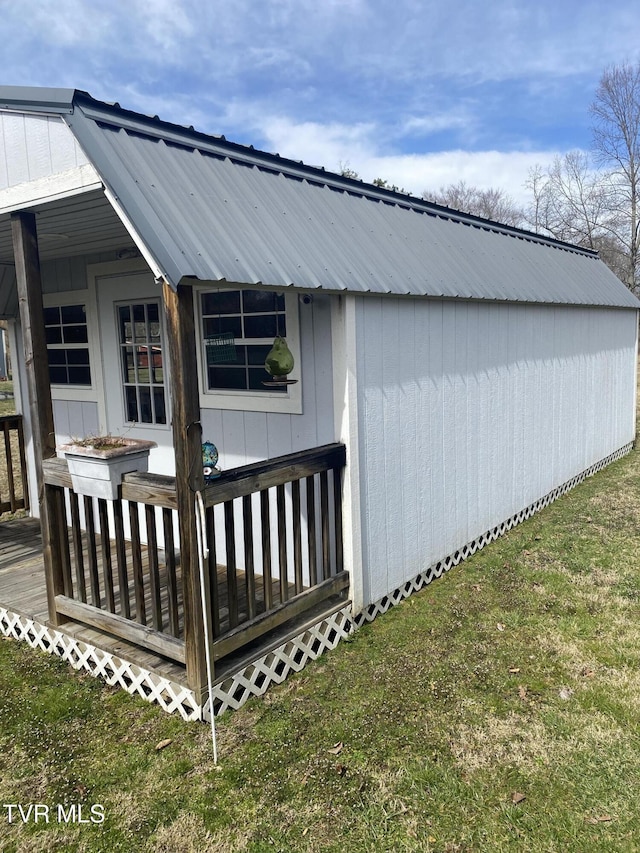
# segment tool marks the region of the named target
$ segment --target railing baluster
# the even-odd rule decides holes
[[[149,572],[151,600],[152,622],[153,628],[158,631],[162,631],[163,627],[163,622],[161,604],[159,569],[157,541],[155,512],[155,508],[151,505],[146,504],[145,507],[145,516],[147,535],[147,549],[149,565]]]
[[[309,567],[310,585],[314,586],[318,583],[317,572],[316,528],[315,507],[315,476],[307,476],[306,481],[307,509],[307,533],[308,547]]]
[[[229,618],[229,626],[232,628],[238,624],[238,598],[236,564],[235,541],[235,526],[233,501],[227,501],[224,505],[225,529],[225,537],[227,570],[226,574],[227,582],[227,595]]]
[[[245,495],[242,500],[243,502],[243,524],[246,590],[247,604],[247,619],[253,619],[256,614],[256,595],[254,569],[253,536],[252,499],[252,495]]]
[[[218,637],[221,632],[220,619],[220,598],[218,582],[215,534],[215,522],[214,507],[208,507],[206,510],[206,528],[209,553],[208,560],[209,584],[213,625],[213,634],[214,638]]]
[[[72,599],[73,596],[73,588],[71,566],[71,559],[66,519],[66,513],[64,499],[64,490],[61,488],[54,488],[55,502],[55,522],[57,529],[61,532],[60,539],[63,583],[64,594]]]
[[[92,602],[93,606],[100,608],[101,603],[98,568],[94,514],[93,498],[86,496],[84,498],[85,524],[87,543],[87,558],[89,570],[91,592]]]
[[[262,552],[263,574],[263,592],[265,608],[268,612],[273,606],[273,592],[272,585],[270,519],[269,495],[269,491],[266,489],[260,492],[261,516]]]
[[[30,506],[29,499],[28,482],[28,478],[25,447],[23,421],[20,415],[17,426],[18,438],[18,443],[22,489],[23,496],[21,502],[23,508],[28,510]]]
[[[107,608],[110,612],[115,613],[115,600],[113,578],[113,572],[109,530],[107,504],[106,500],[102,499],[98,499],[98,511],[99,517],[102,563],[106,603]]]
[[[303,589],[302,543],[301,516],[300,483],[299,479],[292,482],[292,518],[293,530],[294,552],[294,562],[295,594],[301,593]]]
[[[118,577],[120,604],[120,613],[128,620],[131,616],[131,612],[129,590],[129,584],[127,566],[127,558],[124,527],[122,501],[118,499],[113,504],[114,520],[116,543],[116,553]]]
[[[76,586],[80,599],[85,604],[87,600],[83,548],[78,497],[75,492],[71,491],[69,493],[71,515],[72,537],[76,578]]]
[[[164,507],[162,511],[163,517],[164,543],[165,549],[165,563],[167,575],[167,588],[169,628],[174,637],[178,637],[180,632],[179,627],[179,620],[177,590],[176,563],[174,543],[173,520],[173,515],[171,510]]]
[[[285,488],[284,484],[279,484],[276,489],[277,501],[277,520],[278,542],[279,576],[280,603],[285,603],[288,599],[288,576],[287,553],[286,530],[285,499]]]
[[[334,491],[333,497],[334,503],[334,515],[335,557],[335,570],[334,575],[344,570],[343,547],[342,507],[342,473],[340,468],[333,468],[332,471]]]
[[[11,512],[15,512],[17,508],[17,503],[14,479],[13,466],[13,457],[10,436],[10,421],[5,421],[3,425],[4,441],[8,486],[9,508]]]
[[[326,470],[320,471],[320,501],[321,523],[322,545],[322,579],[325,580],[330,577],[330,545],[329,522],[329,510],[328,505],[329,501],[328,482],[328,474]]]
[[[136,607],[136,620],[141,624],[146,625],[146,608],[141,544],[140,535],[140,526],[138,504],[137,502],[129,501],[129,515],[131,535],[131,548],[133,573],[134,591]]]

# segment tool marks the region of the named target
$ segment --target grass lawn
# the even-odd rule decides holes
[[[15,413],[15,402],[13,398],[8,399],[0,399],[0,415],[6,415]],[[13,382],[8,380],[2,380],[0,383],[0,395],[4,392],[13,392]]]
[[[0,803],[49,805],[50,821],[9,822],[6,805],[0,813],[1,851],[164,851],[168,853],[231,851],[539,851],[616,853],[640,850],[640,453],[636,450],[452,571],[265,696],[218,720],[220,767],[213,766],[208,726],[185,723],[91,678],[73,673],[63,662],[10,640],[0,641]],[[92,805],[104,807],[104,823],[58,823],[56,805],[82,804],[82,818],[90,821]]]

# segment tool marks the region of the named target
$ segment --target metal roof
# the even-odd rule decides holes
[[[103,181],[109,197],[155,269],[175,287],[185,279],[352,292],[509,301],[612,306],[638,308],[640,303],[593,252],[458,212],[230,142],[99,102],[82,91],[0,88],[0,106],[27,111],[54,109],[67,123]]]

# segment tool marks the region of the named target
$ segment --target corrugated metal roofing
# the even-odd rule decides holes
[[[97,102],[84,93],[73,93],[73,113],[65,114],[62,94],[50,98],[61,113],[160,270],[173,286],[187,279],[344,291],[495,300],[639,307],[640,303],[593,253],[393,193],[248,148]],[[48,100],[42,90],[37,90],[37,104]],[[15,109],[25,90],[12,99]],[[9,100],[0,88],[0,105]]]

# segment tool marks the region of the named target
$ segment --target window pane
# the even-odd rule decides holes
[[[274,292],[262,291],[255,291],[247,290],[243,292],[243,309],[245,313],[268,312],[275,312],[276,308],[276,295]]]
[[[151,381],[155,383],[162,384],[163,382],[163,364],[162,351],[158,346],[151,349],[152,355],[152,377]]]
[[[73,365],[89,366],[89,349],[79,348],[77,349],[70,349],[66,351],[68,364]]]
[[[202,309],[203,315],[240,313],[240,291],[221,291],[202,294]]]
[[[242,325],[240,317],[223,317],[219,318],[205,318],[203,321],[203,327],[204,337],[210,337],[221,334],[231,334],[236,338],[242,337]]]
[[[127,347],[122,349],[123,355],[123,381],[126,383],[134,383],[136,380],[136,376],[134,364],[134,356],[132,347]]]
[[[84,305],[69,305],[61,307],[62,324],[86,324],[86,311]]]
[[[162,424],[166,424],[166,415],[165,402],[164,389],[155,387],[153,391],[155,409],[156,423]]]
[[[259,365],[264,366],[267,355],[272,347],[271,343],[264,345],[254,345],[247,347],[248,361],[248,365]]]
[[[66,364],[66,354],[65,350],[61,349],[53,349],[48,351],[48,360],[50,365],[62,365]]]
[[[53,384],[67,384],[67,374],[66,367],[50,366],[49,368],[50,382]]]
[[[280,318],[277,323],[275,315],[257,315],[253,316],[244,316],[244,336],[247,338],[271,338],[276,336],[276,334],[284,334],[284,318]]]
[[[58,326],[53,326],[45,328],[46,343],[51,344],[62,343],[62,329]]]
[[[127,420],[136,422],[139,420],[138,415],[137,396],[135,387],[127,386],[125,389],[125,399]]]
[[[48,307],[44,309],[44,321],[45,325],[60,325],[60,309],[57,307]]]
[[[87,329],[87,325],[73,325],[63,327],[64,339],[64,343],[86,343],[88,340]]]
[[[140,421],[143,423],[153,423],[153,414],[151,402],[151,392],[149,387],[139,386],[140,414]]]
[[[132,329],[130,319],[130,311],[129,306],[121,306],[119,309],[119,329],[120,341],[123,343],[132,341]]]
[[[147,347],[137,347],[136,351],[138,371],[138,383],[149,383],[149,351]]]
[[[70,366],[68,370],[69,383],[73,385],[90,385],[91,381],[90,372],[88,367],[79,367]]]
[[[246,390],[246,371],[244,367],[225,367],[211,366],[208,368],[209,388],[214,389],[229,389]]]

